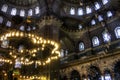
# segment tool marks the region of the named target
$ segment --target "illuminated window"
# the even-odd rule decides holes
[[[24,17],[25,15],[25,10],[20,10],[20,16]]]
[[[32,16],[33,14],[33,13],[32,9],[29,9],[28,12],[28,16]]]
[[[6,26],[11,27],[11,21],[7,21]]]
[[[17,9],[16,8],[12,8],[11,15],[16,15],[17,11]]]
[[[99,42],[100,44],[98,37],[97,38],[96,36],[92,38],[92,42],[94,47],[97,46],[99,46]]]
[[[69,55],[68,54],[68,50],[65,50],[65,56]]]
[[[108,0],[102,0],[102,2],[104,5],[108,3]]]
[[[9,5],[4,4],[1,9],[1,11],[6,12],[7,12],[8,6]]]
[[[95,2],[95,10],[96,10],[100,9],[100,4],[97,2]]]
[[[27,31],[31,31],[31,29],[28,25]]]
[[[35,10],[35,14],[39,14],[40,11],[39,7],[36,7]]]
[[[83,42],[80,42],[79,45],[79,51],[83,51],[85,48],[85,47]]]
[[[0,23],[3,23],[3,17],[0,16]]]
[[[113,15],[111,11],[108,11],[107,13],[107,17],[112,17],[112,15]]]
[[[33,30],[37,29],[35,28],[37,27],[33,27]]]
[[[78,8],[78,15],[83,15],[83,9],[82,8]]]
[[[79,29],[82,29],[82,25],[80,23],[78,26]]]
[[[99,21],[103,21],[103,19],[101,15],[99,15],[98,18]]]
[[[115,34],[117,38],[120,38],[120,27],[116,27],[115,30]]]
[[[64,57],[64,50],[62,48],[61,50],[60,54],[61,52],[61,57]]]
[[[91,25],[95,25],[96,24],[95,20],[92,20],[91,23]]]
[[[106,31],[105,30],[102,34],[103,36],[104,42],[109,42],[111,39],[110,34]]]
[[[20,30],[23,31],[25,30],[25,28],[22,24],[22,26],[20,26]]]
[[[104,73],[104,80],[112,80],[111,74],[110,70],[105,70]]]
[[[86,8],[86,13],[88,14],[92,12],[92,10],[88,5]]]
[[[72,7],[70,10],[70,14],[73,15],[75,15],[75,8]]]
[[[105,74],[105,80],[112,80],[110,74]]]

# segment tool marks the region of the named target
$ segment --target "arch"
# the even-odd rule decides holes
[[[88,70],[88,79],[91,80],[101,80],[101,73],[99,68],[95,66],[90,66]]]
[[[79,72],[77,70],[73,70],[71,73],[71,75],[70,80],[81,80],[81,78]]]
[[[114,76],[115,80],[119,80],[120,78],[120,60],[116,62],[114,66]]]
[[[116,36],[116,38],[120,38],[120,26],[118,27],[116,27],[114,31]]]

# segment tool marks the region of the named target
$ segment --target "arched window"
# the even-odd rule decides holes
[[[22,24],[20,27],[21,32],[22,31],[26,30],[25,29],[25,28]]]
[[[103,19],[101,15],[99,15],[98,18],[99,21],[103,21]]]
[[[6,26],[11,27],[11,21],[7,21]]]
[[[86,14],[88,14],[92,12],[92,10],[88,5],[86,8]]]
[[[91,21],[91,25],[95,25],[96,23],[94,19]]]
[[[108,3],[108,0],[102,0],[102,2],[104,5]]]
[[[33,27],[33,30],[37,29],[35,28],[37,27]]]
[[[83,15],[83,9],[82,8],[78,8],[78,15]]]
[[[12,8],[11,15],[16,15],[17,11],[17,9],[16,8]]]
[[[1,9],[1,11],[6,12],[7,12],[8,6],[9,5],[4,4]]]
[[[20,16],[24,17],[25,15],[25,10],[20,10]]]
[[[3,17],[0,16],[0,23],[3,23]]]
[[[40,10],[38,6],[35,8],[35,14],[39,14]]]
[[[78,26],[79,29],[82,29],[82,25],[80,23]]]
[[[27,31],[31,31],[31,27],[29,26],[28,25]]]
[[[99,46],[100,43],[98,37],[96,36],[95,35],[92,39],[93,46],[96,47],[94,46]]]
[[[60,52],[61,55],[59,56],[64,57],[64,50],[62,48]]]
[[[116,27],[114,31],[115,31],[115,34],[117,38],[120,38],[120,27]]]
[[[105,42],[109,42],[111,39],[110,34],[106,31],[105,30],[102,34],[104,41]]]
[[[107,17],[112,17],[113,15],[111,11],[108,11],[107,13]]]
[[[99,8],[101,7],[100,4],[98,2],[95,2],[95,10],[101,9]]]
[[[33,13],[32,9],[29,9],[28,12],[28,16],[32,16],[33,14]]]
[[[83,42],[80,42],[79,45],[79,51],[83,51],[85,48],[85,46]]]
[[[75,15],[75,8],[72,7],[70,10],[70,14],[73,15]]]

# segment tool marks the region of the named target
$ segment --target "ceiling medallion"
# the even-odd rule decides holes
[[[56,59],[60,56],[59,47],[58,43],[54,41],[50,40],[43,39],[43,38],[35,34],[27,32],[15,31],[11,31],[9,32],[4,34],[0,36],[0,41],[4,43],[0,46],[2,47],[3,45],[3,48],[8,48],[10,51],[9,55],[15,60],[19,58],[21,64],[25,65],[29,65],[35,63],[39,65],[44,65],[48,63],[50,63],[50,61]],[[26,57],[24,56],[29,55],[31,57],[37,57],[36,54],[40,51],[44,51],[44,49],[45,49],[47,45],[53,46],[51,48],[50,56],[46,57],[48,58],[43,61],[39,60],[33,60],[28,57]],[[20,45],[16,47],[15,45],[12,45],[13,44],[17,44],[16,40],[18,40],[22,38],[28,38],[31,43],[27,43],[31,45],[31,46],[28,46],[31,48],[24,48],[24,46],[27,46],[23,44],[20,44]],[[33,48],[32,46],[34,45],[37,47]],[[13,43],[11,44],[11,42]]]

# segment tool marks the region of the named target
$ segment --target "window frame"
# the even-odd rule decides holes
[[[76,8],[72,7],[70,9],[70,15],[75,15],[75,9]]]
[[[85,50],[85,46],[84,42],[79,42],[79,51],[84,51]],[[81,46],[82,46],[82,47],[81,48]]]
[[[8,9],[8,6],[9,5],[6,4],[2,5],[1,10],[1,11],[6,13]]]
[[[93,48],[94,47],[95,47],[100,45],[100,41],[98,37],[96,36],[95,35],[92,39]]]
[[[104,42],[110,42],[111,41],[111,37],[109,32],[108,31],[104,31],[103,30],[102,35]],[[107,36],[107,37],[106,38],[106,36]],[[108,38],[108,39],[107,40],[107,38]]]
[[[120,37],[120,31],[119,33],[120,29],[120,26],[119,26],[114,29],[114,30],[116,38],[119,39]]]

